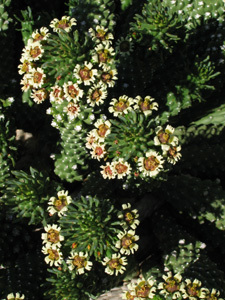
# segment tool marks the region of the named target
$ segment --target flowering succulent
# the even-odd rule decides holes
[[[158,110],[158,105],[151,96],[147,96],[143,99],[140,95],[134,99],[124,95],[116,99],[114,97],[110,103],[109,110],[116,118],[107,120],[105,115],[94,124],[99,129],[93,129],[88,133],[86,146],[89,150],[92,157],[96,159],[101,163],[100,168],[100,172],[105,179],[116,179],[134,178],[138,177],[142,179],[147,180],[146,178],[156,178],[160,172],[167,170],[170,164],[175,164],[181,157],[179,141],[177,136],[174,135],[175,130],[171,125],[167,125],[165,129],[157,124],[159,120],[157,116],[153,118],[152,115],[154,111]],[[99,155],[96,154],[96,143],[98,145]]]
[[[45,262],[51,266],[58,266],[62,263],[63,259],[62,253],[59,248],[55,245],[54,244],[50,245],[46,244],[46,245],[42,247],[42,252],[46,255],[45,258]]]
[[[183,282],[180,288],[180,290],[182,293],[182,297],[185,299],[196,300],[200,298],[205,298],[205,297],[207,290],[206,288],[202,287],[202,283],[198,279],[194,279],[192,282],[190,279],[186,279],[185,282]]]
[[[164,282],[161,282],[158,284],[159,294],[166,296],[164,297],[172,296],[172,299],[176,299],[182,296],[180,291],[182,276],[179,274],[177,274],[173,275],[172,272],[168,272],[167,275],[163,275]]]
[[[140,223],[140,222],[138,219],[139,216],[138,211],[137,209],[131,209],[131,204],[129,203],[122,205],[122,210],[118,216],[118,218],[120,218],[123,223],[122,226],[125,228],[130,228],[134,230]]]
[[[48,224],[44,228],[46,232],[47,233],[42,233],[43,244],[44,243],[46,243],[46,246],[49,246],[54,245],[58,247],[62,246],[60,242],[64,240],[64,237],[61,235],[60,234],[61,228],[55,224],[52,225]]]
[[[135,231],[133,230],[128,230],[130,231],[126,231],[118,233],[118,237],[119,239],[116,244],[116,248],[119,248],[121,253],[127,255],[128,255],[135,253],[133,252],[138,250],[138,244],[136,244],[136,241],[139,240],[139,236],[135,235]]]
[[[132,299],[138,300],[147,299],[151,299],[155,296],[156,290],[155,282],[152,277],[151,277],[146,280],[143,278],[139,278],[136,283],[133,283],[128,286],[129,288],[129,292],[131,296],[131,300],[134,295],[134,298]],[[125,298],[124,296],[124,299],[128,299],[130,298]],[[125,292],[125,296],[127,293],[128,292]]]

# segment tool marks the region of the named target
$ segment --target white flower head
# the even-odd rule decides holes
[[[93,41],[97,43],[100,43],[107,40],[108,41],[112,40],[114,38],[112,33],[108,33],[108,28],[106,28],[102,26],[97,25],[95,29],[95,30],[92,28],[89,29],[89,32],[91,36]]]
[[[167,125],[164,131],[161,126],[159,126],[157,127],[155,131],[156,131],[156,135],[154,139],[154,143],[156,146],[161,145],[162,150],[166,150],[168,149],[168,145],[176,146],[178,143],[178,139],[177,137],[173,135],[175,129],[170,125]]]
[[[64,83],[63,88],[65,96],[65,97],[68,101],[72,100],[76,101],[83,97],[83,90],[79,88],[79,86],[71,81]]]
[[[46,209],[49,211],[50,215],[54,215],[56,212],[60,218],[63,215],[65,215],[65,213],[68,209],[68,205],[71,203],[72,199],[69,195],[68,197],[68,191],[66,191],[62,190],[57,193],[57,198],[55,197],[51,197],[48,203],[49,205],[50,206]]]
[[[167,161],[172,164],[176,164],[176,163],[181,157],[182,156],[180,152],[181,150],[181,146],[179,145],[175,146],[169,145],[167,149],[166,147],[165,150],[163,152],[163,156],[166,157],[167,157]]]
[[[97,84],[98,85],[93,85],[89,90],[87,96],[87,103],[89,103],[91,107],[98,106],[104,103],[104,99],[106,99],[107,95],[107,91],[105,87],[103,85]]]
[[[111,125],[110,121],[106,120],[104,120],[101,118],[94,123],[94,126],[97,128],[93,130],[93,134],[95,134],[97,141],[102,142],[104,142],[106,136],[110,134],[111,130]]]
[[[33,97],[34,102],[38,103],[36,104],[41,104],[47,97],[47,92],[43,87],[42,89],[34,90],[32,90],[31,97],[32,99]]]
[[[99,75],[99,84],[105,85],[109,87],[114,87],[115,83],[115,81],[119,78],[116,75],[118,74],[117,70],[110,67],[111,66],[104,65],[102,70]]]
[[[43,241],[44,244],[45,242],[47,247],[48,246],[54,245],[58,247],[61,247],[61,241],[65,240],[64,239],[64,236],[60,235],[61,228],[55,224],[52,225],[48,224],[44,227],[44,229],[46,233],[42,233],[42,235],[41,237]]]
[[[100,159],[104,158],[104,157],[106,153],[105,146],[106,145],[97,143],[92,145],[92,149],[91,154],[92,158],[97,159],[99,162],[100,160]]]
[[[122,211],[118,214],[118,218],[122,220],[122,224],[121,225],[125,228],[129,227],[133,229],[134,230],[140,223],[140,221],[138,219],[139,216],[138,211],[137,209],[131,209],[131,204],[129,203],[122,205]]]
[[[83,83],[85,85],[91,85],[94,81],[97,75],[97,69],[93,69],[93,66],[91,62],[88,63],[86,60],[83,65],[81,65],[77,64],[73,72],[74,76],[77,80],[78,85],[79,84]]]
[[[29,74],[26,75],[30,78],[31,87],[32,86],[34,88],[41,88],[44,83],[45,77],[46,79],[46,73],[45,75],[44,70],[38,67],[37,69],[33,68],[31,69]]]
[[[172,296],[172,299],[176,299],[181,297],[181,293],[180,291],[182,276],[178,273],[174,275],[169,271],[168,273],[167,271],[167,275],[163,275],[164,282],[160,282],[158,285],[158,289],[160,290],[159,294],[166,296],[164,297]]]
[[[151,96],[147,96],[143,99],[141,96],[137,96],[134,100],[135,106],[134,104],[134,109],[139,111],[143,112],[145,116],[151,115],[153,110],[158,110],[158,104],[157,102],[153,102],[154,100],[154,98],[149,97]]]
[[[133,284],[131,285],[132,287],[135,291],[135,300],[141,300],[144,298],[151,299],[155,296],[156,288],[154,285],[155,284],[154,280],[150,277],[150,278],[146,280],[144,279],[138,279],[136,284]]]
[[[139,236],[135,235],[135,231],[133,230],[127,230],[129,231],[119,232],[118,235],[117,234],[119,240],[116,243],[115,247],[120,249],[121,254],[129,255],[134,253],[134,251],[137,251],[139,246],[137,246],[139,245],[135,242],[139,240]]]
[[[125,265],[127,265],[127,261],[126,257],[121,257],[121,256],[118,252],[118,254],[115,253],[114,255],[113,253],[111,258],[105,257],[102,262],[102,263],[105,267],[106,265],[105,272],[110,275],[114,275],[115,273],[116,277],[119,273],[123,274],[126,269]]]
[[[114,179],[116,175],[115,171],[112,165],[108,162],[107,161],[106,165],[101,165],[100,168],[102,169],[100,173],[101,173],[104,179]]]
[[[48,38],[50,34],[48,28],[44,27],[41,27],[39,31],[37,30],[36,30],[32,33],[32,37],[34,42],[43,40],[47,40],[47,38]]]
[[[59,266],[62,262],[63,258],[62,253],[56,245],[52,244],[53,245],[46,244],[46,245],[42,247],[42,252],[46,255],[48,255],[45,258],[45,262],[51,266]]]
[[[24,49],[25,52],[24,53],[25,57],[31,62],[32,61],[36,61],[40,59],[43,56],[44,50],[40,42],[39,41],[33,42],[30,40],[29,40],[27,45]]]
[[[114,161],[113,160],[112,165],[115,173],[118,179],[122,179],[125,175],[126,176],[131,173],[131,167],[129,163],[125,161],[121,158],[118,159],[120,160]]]
[[[121,96],[120,96],[118,100],[115,98],[112,99],[110,103],[109,110],[110,113],[113,113],[114,116],[122,115],[123,114],[127,114],[131,109],[132,111],[132,105],[134,102],[133,98],[131,98],[125,95]]]
[[[112,48],[110,43],[107,40],[106,42],[102,42],[102,43],[97,45],[95,48],[95,52],[92,58],[94,62],[99,64],[99,66],[108,65],[113,62],[113,59],[115,55],[114,49]]]
[[[141,173],[142,171],[143,176],[155,177],[163,168],[163,165],[164,161],[162,156],[158,154],[159,153],[153,150],[149,150],[145,155],[145,157],[140,157],[138,160],[138,167],[140,171]]]
[[[54,29],[52,30],[55,32],[60,32],[60,30],[65,30],[66,32],[70,32],[72,30],[72,26],[77,24],[76,20],[75,18],[71,18],[68,16],[64,16],[60,19],[62,20],[59,20],[56,18],[53,19],[50,24],[50,27]]]
[[[84,270],[90,271],[92,267],[93,263],[90,261],[88,261],[88,253],[79,252],[79,253],[72,250],[69,258],[66,263],[70,266],[68,267],[72,272],[73,270],[79,275],[84,273],[86,271]]]
[[[76,103],[72,101],[71,102],[70,101],[66,107],[64,107],[63,111],[66,112],[70,120],[72,120],[78,117],[80,110],[80,106]]]

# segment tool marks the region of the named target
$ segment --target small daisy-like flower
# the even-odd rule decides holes
[[[62,253],[56,245],[52,245],[46,244],[46,245],[42,247],[42,252],[46,255],[48,255],[45,258],[45,262],[51,266],[59,266],[62,262],[63,258]]]
[[[7,300],[20,300],[25,299],[25,296],[23,294],[21,295],[18,293],[15,294],[15,295],[12,293],[11,293],[7,295]]]
[[[72,100],[78,100],[83,97],[83,90],[81,90],[77,84],[70,81],[66,83],[64,83],[63,87],[66,99],[69,101]]]
[[[44,50],[42,47],[41,43],[38,41],[34,42],[29,42],[25,49],[26,52],[25,53],[26,56],[29,61],[36,61],[40,59],[43,56]]]
[[[99,167],[103,168],[102,169],[100,173],[101,173],[104,179],[114,179],[116,175],[115,172],[115,171],[112,165],[111,165],[108,161],[104,167],[103,165]]]
[[[65,107],[64,107],[63,111],[66,112],[70,120],[72,120],[76,118],[77,118],[78,114],[79,116],[80,109],[79,105],[77,103],[73,102],[69,102],[69,104]]]
[[[65,213],[68,209],[68,205],[71,203],[72,199],[69,195],[68,197],[68,191],[66,191],[62,190],[57,193],[57,198],[55,197],[51,197],[48,203],[50,205],[47,209],[51,215],[55,215],[53,214],[58,213],[59,218],[60,217],[65,214]]]
[[[114,97],[110,103],[109,111],[111,114],[112,112],[114,116],[123,115],[121,114],[126,114],[132,109],[131,105],[133,104],[133,98],[129,98],[128,96],[124,95],[122,96],[120,96],[118,100],[115,98]]]
[[[109,64],[113,61],[113,57],[115,54],[114,50],[111,46],[109,42],[103,42],[105,43],[98,44],[95,48],[96,53],[92,56],[93,61],[99,64],[99,66],[106,65],[104,64]]]
[[[167,149],[163,151],[163,156],[167,157],[167,161],[172,164],[175,164],[181,157],[182,156],[180,152],[181,151],[181,147],[180,145],[174,146],[170,145]]]
[[[136,235],[134,230],[128,230],[130,231],[120,232],[117,235],[119,239],[116,243],[115,247],[120,249],[120,251],[122,254],[129,255],[134,253],[134,251],[137,251],[139,246],[136,243],[137,240],[139,240],[139,237]]]
[[[20,81],[20,84],[22,85],[22,89],[21,87],[22,91],[23,91],[25,92],[32,88],[31,79],[29,75],[30,74],[26,74],[22,77],[24,78]]]
[[[98,143],[97,142],[96,133],[95,134],[95,129],[94,129],[89,132],[87,137],[86,138],[87,143],[85,145],[87,149],[92,149],[94,144]]]
[[[138,167],[141,172],[142,172],[143,176],[148,176],[153,177],[157,175],[161,170],[163,168],[163,164],[164,162],[163,157],[153,150],[149,150],[151,151],[147,152],[145,157],[140,157],[138,160]]]
[[[193,283],[190,279],[186,279],[185,281],[186,282],[181,284],[180,291],[182,292],[182,296],[185,300],[187,298],[191,300],[196,300],[200,298],[203,299],[205,298],[207,290],[206,288],[202,288],[201,286],[201,282],[199,280],[195,279],[194,279]]]
[[[86,271],[84,270],[90,271],[93,265],[91,261],[88,261],[88,253],[79,252],[71,251],[69,259],[67,260],[67,264],[70,266],[68,267],[71,271],[74,270],[75,270],[77,274],[82,274]]]
[[[131,171],[131,167],[129,163],[125,161],[121,158],[117,161],[114,161],[112,164],[114,171],[118,179],[122,179],[123,177],[129,175]]]
[[[105,87],[102,86],[98,84],[99,85],[95,85],[89,89],[87,97],[87,103],[91,104],[89,105],[93,107],[96,105],[98,106],[103,103],[104,103],[104,100],[107,96],[107,92],[105,88]]]
[[[43,89],[33,90],[32,89],[31,98],[33,98],[34,102],[38,103],[36,104],[41,104],[47,97],[48,94],[47,93],[46,89],[42,88]]]
[[[154,296],[156,291],[156,287],[154,285],[154,280],[151,278],[150,278],[146,280],[142,279],[138,279],[138,280],[134,287],[136,297],[135,300],[141,300],[144,298],[152,299]]]
[[[105,149],[105,145],[101,145],[97,143],[98,144],[93,144],[92,149],[92,150],[91,154],[92,158],[97,159],[99,162],[100,160],[100,159],[104,158],[104,157],[106,153]]]
[[[22,64],[18,65],[19,71],[17,72],[21,75],[25,73],[29,73],[29,72],[33,65],[32,62],[25,57],[23,56],[20,60]]]
[[[49,38],[50,33],[47,32],[49,32],[48,28],[45,27],[41,27],[40,29],[40,33],[38,30],[36,30],[32,33],[32,37],[34,42],[43,40],[47,40],[48,36]]]
[[[104,142],[105,138],[108,134],[110,134],[111,123],[107,120],[102,120],[100,117],[94,124],[94,126],[97,128],[93,130],[94,135],[95,133],[96,139],[100,142]]]
[[[123,204],[122,207],[123,211],[118,214],[118,218],[123,220],[124,224],[122,226],[126,225],[126,227],[129,227],[133,229],[137,229],[136,228],[140,223],[140,222],[137,218],[139,217],[138,210],[136,209],[131,210],[131,204],[129,203],[125,204]]]
[[[54,29],[52,30],[55,32],[60,32],[60,30],[65,30],[66,32],[70,32],[72,28],[72,26],[77,24],[76,20],[75,18],[71,18],[68,16],[64,16],[60,19],[62,20],[59,20],[56,18],[53,19],[50,24],[50,27]]]
[[[100,84],[102,84],[106,85],[110,87],[113,87],[115,85],[115,81],[118,79],[116,75],[118,74],[117,70],[115,69],[111,69],[111,67],[107,66],[103,66],[103,70],[100,74],[99,80],[100,78]]]
[[[43,239],[43,243],[46,243],[46,246],[51,246],[52,244],[58,247],[61,247],[61,243],[60,242],[64,240],[64,236],[60,235],[61,228],[58,226],[54,224],[53,225],[47,224],[48,225],[44,227],[44,231],[45,229],[46,233],[42,233],[42,234],[41,238]]]
[[[125,265],[127,265],[127,261],[126,257],[121,257],[121,256],[118,252],[118,254],[115,253],[114,255],[113,253],[111,258],[105,257],[102,262],[102,263],[105,267],[106,265],[105,272],[110,275],[114,275],[115,273],[116,277],[119,273],[123,274],[126,269]]]
[[[211,293],[208,289],[204,292],[206,293],[205,299],[210,300],[224,300],[221,298],[219,298],[220,292],[213,288],[211,291]]]
[[[122,295],[122,299],[129,300],[135,300],[136,299],[135,292],[133,291],[124,291]]]
[[[141,96],[137,96],[134,100],[135,106],[134,104],[134,109],[136,109],[143,112],[145,115],[146,116],[151,115],[153,110],[158,110],[158,104],[157,102],[153,102],[154,98],[149,97],[151,96],[147,96],[143,99]]]
[[[92,69],[93,66],[91,62],[87,63],[89,62],[85,61],[83,66],[77,64],[74,70],[74,76],[76,77],[77,81],[78,85],[79,84],[83,83],[85,85],[89,85],[94,81],[96,76],[97,76],[97,69]]]
[[[158,289],[161,291],[159,293],[167,298],[168,296],[171,297],[173,298],[171,299],[176,299],[180,297],[181,297],[180,287],[181,285],[182,276],[178,273],[173,276],[172,272],[168,272],[167,275],[163,275],[164,282],[160,282],[158,285]]]
[[[55,102],[59,104],[63,102],[65,98],[64,95],[62,87],[61,87],[57,85],[50,88],[53,90],[51,91],[49,97],[51,102]]]
[[[160,126],[157,127],[155,131],[156,131],[156,136],[154,139],[154,143],[156,146],[161,145],[162,150],[167,150],[169,144],[173,146],[176,146],[178,142],[178,138],[174,136],[173,135],[175,129],[172,126],[168,125],[167,125],[165,130]]]
[[[91,36],[93,41],[97,43],[98,43],[108,40],[112,40],[114,38],[112,34],[113,33],[107,33],[108,30],[109,29],[102,26],[97,25],[95,29],[95,30],[92,28],[89,29],[89,32]]]
[[[129,54],[134,51],[133,50],[134,46],[132,42],[132,38],[128,36],[126,37],[121,37],[116,43],[116,50],[120,55],[125,56]]]
[[[31,70],[30,74],[28,76],[30,77],[31,81],[31,85],[35,88],[41,88],[44,83],[44,80],[46,76],[46,74],[44,74],[44,70],[38,67],[37,69],[33,68]]]

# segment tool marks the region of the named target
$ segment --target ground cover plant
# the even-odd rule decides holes
[[[85,0],[58,0],[53,3],[43,0],[39,2],[0,0],[0,79],[0,218],[1,224],[0,247],[0,299],[26,299],[85,300],[96,299],[114,287],[127,286],[119,298],[136,300],[147,299],[198,299],[217,300],[225,298],[225,265],[224,261],[225,237],[224,127],[225,121],[224,87],[225,63],[225,1],[169,0]]]

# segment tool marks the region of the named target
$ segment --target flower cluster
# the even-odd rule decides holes
[[[122,294],[122,299],[131,299],[136,300],[147,299],[151,299],[155,296],[163,297],[163,299],[187,299],[191,300],[206,299],[222,300],[222,298],[219,298],[220,292],[214,288],[210,290],[202,286],[202,282],[197,279],[192,280],[188,279],[182,280],[182,276],[178,273],[174,275],[170,270],[167,274],[162,276],[163,281],[158,283],[152,276],[148,280],[140,279],[135,283],[128,284],[128,291],[125,291],[123,295]]]
[[[175,130],[171,125],[167,125],[165,129],[161,126],[157,126],[156,121],[157,117],[151,118],[153,111],[158,111],[158,104],[154,99],[147,95],[144,99],[139,95],[134,99],[125,95],[114,99],[110,102],[109,111],[117,119],[112,119],[106,120],[105,115],[94,123],[95,128],[89,132],[86,139],[86,146],[91,152],[91,157],[99,161],[103,159],[106,163],[100,166],[102,175],[104,179],[122,179],[128,175],[136,177],[139,176],[142,178],[149,177],[155,178],[165,167],[166,162],[170,164],[175,164],[181,157],[179,141],[177,136],[173,135]]]
[[[54,33],[50,33],[48,28],[43,27],[39,30],[34,31],[23,51],[21,58],[19,67],[19,74],[23,75],[21,82],[23,92],[30,92],[30,97],[38,104],[49,98],[52,105],[46,112],[53,116],[52,126],[59,128],[62,122],[66,120],[73,122],[76,118],[84,122],[87,116],[83,112],[89,112],[89,115],[95,107],[103,104],[107,96],[107,88],[115,85],[117,72],[114,66],[114,59],[115,53],[112,45],[113,35],[108,30],[101,26],[97,26],[95,29],[91,28],[88,34],[88,38],[92,40],[93,48],[86,49],[86,44],[82,45],[74,41],[74,37],[71,33],[73,28],[77,23],[75,18],[71,18],[67,16],[63,16],[61,20],[55,19],[49,24]],[[78,59],[79,56],[85,57],[82,59]]]
[[[139,236],[135,234],[135,228],[139,225],[138,214],[136,209],[132,210],[130,205],[132,204],[128,203],[122,205],[122,211],[118,214],[118,218],[121,219],[121,226],[123,227],[123,231],[119,232],[117,236],[118,239],[115,245],[119,252],[120,253],[114,253],[109,257],[105,257],[102,262],[105,267],[106,265],[105,272],[110,275],[116,275],[116,276],[120,273],[122,274],[126,270],[127,260],[126,256],[129,256],[130,254],[134,254],[134,252],[138,250],[139,245],[135,242],[139,240]],[[121,257],[121,254],[126,255]]]

